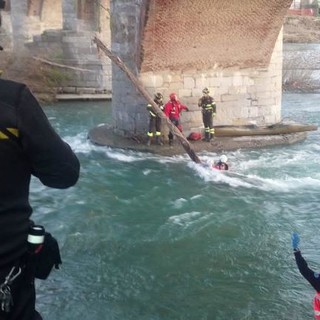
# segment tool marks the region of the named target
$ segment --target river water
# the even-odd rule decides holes
[[[301,237],[301,250],[312,267],[320,271],[319,233],[320,217],[319,188],[320,184],[319,132],[311,132],[306,140],[295,145],[257,150],[240,150],[227,153],[231,167],[229,173],[208,170],[190,161],[187,155],[170,158],[91,145],[87,138],[88,131],[103,122],[111,122],[111,106],[109,102],[85,102],[81,103],[62,103],[44,108],[53,125],[78,155],[81,163],[81,175],[78,185],[67,190],[55,190],[44,187],[36,180],[32,180],[31,203],[34,208],[33,218],[56,236],[60,243],[63,262],[61,270],[53,272],[48,280],[37,282],[38,294],[38,308],[46,320],[72,320],[76,319],[95,320],[148,320],[279,319],[313,319],[312,304],[313,290],[298,272],[293,258],[290,240],[291,232],[298,231]],[[283,94],[283,118],[320,125],[319,94]],[[217,159],[219,154],[204,153],[198,154],[202,160]]]

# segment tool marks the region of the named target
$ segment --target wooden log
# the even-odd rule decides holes
[[[134,74],[129,69],[120,58],[113,53],[104,45],[102,41],[95,36],[93,39],[93,41],[101,51],[109,57],[111,61],[115,63],[128,77],[141,94],[152,106],[153,111],[163,120],[164,120],[169,129],[179,141],[192,160],[197,163],[201,163],[201,161],[192,148],[188,141],[184,136],[163,112],[153,100],[151,96],[138,80]]]
[[[269,135],[273,135],[288,134],[300,132],[311,131],[315,131],[319,128],[315,125],[295,123],[280,123],[275,125],[265,126],[250,126],[252,125],[244,126],[215,126],[215,135],[221,137],[229,137],[246,136]]]

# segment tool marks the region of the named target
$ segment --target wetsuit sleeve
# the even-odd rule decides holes
[[[32,174],[40,179],[43,184],[49,187],[63,189],[74,185],[78,181],[80,166],[79,161],[68,144],[64,142],[54,130],[38,102],[27,87],[25,85],[21,91],[20,97],[17,108],[17,126],[19,131],[21,144],[23,149],[29,160]]]
[[[299,270],[302,275],[311,285],[317,292],[320,292],[320,278],[319,274],[315,272],[308,267],[307,263],[303,257],[302,256],[300,251],[294,251],[295,260]]]
[[[188,110],[187,106],[180,104],[180,110]]]

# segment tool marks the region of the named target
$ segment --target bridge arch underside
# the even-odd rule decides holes
[[[282,27],[284,18],[291,4],[292,0],[251,0],[237,1],[215,0],[151,0],[146,3],[146,18],[141,32],[142,40],[131,47],[136,53],[141,51],[139,66],[139,78],[150,93],[161,92],[167,101],[170,92],[176,92],[183,103],[192,111],[181,116],[186,136],[189,132],[203,130],[201,113],[197,103],[204,87],[208,87],[217,104],[217,113],[214,121],[216,125],[239,125],[254,124],[259,125],[272,124],[281,121],[282,73]],[[128,112],[128,98],[123,96],[124,81],[118,74],[118,70],[114,69],[113,104],[113,118],[116,131],[124,133],[147,131],[148,115],[145,108],[141,108],[141,99],[133,108],[135,116],[125,116]],[[128,55],[122,55],[129,47],[123,47],[118,33],[116,43],[117,53],[132,65],[137,62]],[[136,90],[127,90],[128,94],[136,97]],[[115,1],[119,6],[119,0]],[[131,56],[135,57],[131,50]]]
[[[288,0],[272,0],[267,2],[263,0],[228,1],[224,0],[166,0],[150,0],[149,5],[148,17],[144,33],[144,38],[142,44],[144,54],[142,63],[141,72],[164,70],[181,70],[193,68],[204,70],[213,66],[223,68],[235,66],[242,68],[253,67],[264,67],[268,66],[278,36],[283,23],[283,19],[292,1]]]

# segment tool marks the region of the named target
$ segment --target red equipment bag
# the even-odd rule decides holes
[[[196,141],[201,140],[202,138],[202,136],[200,132],[191,132],[188,137],[187,139],[189,140]]]

